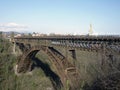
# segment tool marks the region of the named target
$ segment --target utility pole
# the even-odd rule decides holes
[[[14,40],[13,52],[15,55],[16,53],[16,49],[15,51],[16,46],[16,42]]]
[[[9,37],[11,37],[11,41],[13,41],[15,33],[14,35],[14,32],[11,32],[11,36]]]

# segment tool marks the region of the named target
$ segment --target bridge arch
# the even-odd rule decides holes
[[[18,73],[22,72],[26,72],[26,71],[30,70],[32,64],[31,59],[41,50],[45,52],[49,57],[51,59],[49,59],[54,65],[58,75],[59,76],[62,83],[65,88],[68,81],[69,79],[69,87],[71,87],[71,90],[77,90],[80,85],[79,84],[79,74],[75,66],[73,65],[69,62],[67,60],[62,54],[52,47],[42,46],[42,45],[40,46],[34,46],[29,49],[30,50],[25,51],[18,61],[17,65],[18,63],[17,71]]]

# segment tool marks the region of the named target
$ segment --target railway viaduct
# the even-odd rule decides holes
[[[91,36],[87,35],[85,36],[50,36],[32,37],[18,37],[14,38],[14,44],[18,45],[20,49],[21,49],[23,53],[21,57],[19,59],[17,63],[18,67],[17,68],[17,72],[19,73],[26,72],[29,70],[30,70],[32,63],[31,59],[41,50],[45,52],[49,57],[50,62],[52,62],[57,72],[58,76],[59,76],[64,87],[66,87],[66,82],[69,81],[69,84],[70,90],[79,90],[81,82],[81,77],[82,73],[84,74],[88,74],[89,71],[92,72],[88,69],[90,69],[91,62],[94,63],[91,67],[94,67],[94,70],[98,73],[98,77],[101,72],[99,73],[100,70],[103,70],[103,72],[106,68],[106,66],[109,66],[111,71],[111,67],[116,69],[119,70],[120,70],[120,68],[118,67],[120,64],[119,60],[120,58],[120,36]],[[83,53],[86,52],[95,53],[93,54],[87,55],[88,53],[84,54],[80,54]],[[82,60],[82,56],[87,58],[87,61],[85,62],[84,57]],[[84,71],[83,72],[79,69],[83,69],[80,67],[84,67]],[[85,65],[81,62],[83,61],[84,63],[89,63]],[[96,57],[94,60],[90,57]],[[92,75],[97,74],[95,73],[90,74]],[[79,54],[79,51],[82,52],[80,53]],[[78,66],[78,62],[80,62],[79,64]]]

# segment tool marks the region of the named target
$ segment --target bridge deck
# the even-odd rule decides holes
[[[108,40],[113,40],[120,41],[120,36],[119,35],[115,35],[105,36],[104,35],[96,36],[82,35],[80,36],[47,36],[33,37],[16,37],[13,39],[31,39],[36,40],[34,39],[40,40],[38,39],[47,40],[64,40],[62,39],[67,40],[102,40],[102,41],[106,40],[110,41]]]

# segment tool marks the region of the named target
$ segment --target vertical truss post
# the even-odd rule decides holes
[[[104,68],[106,61],[106,45],[104,43],[102,47],[102,53],[101,51],[102,56],[101,67]]]
[[[65,43],[66,49],[66,58],[68,61],[68,41],[66,39]]]

